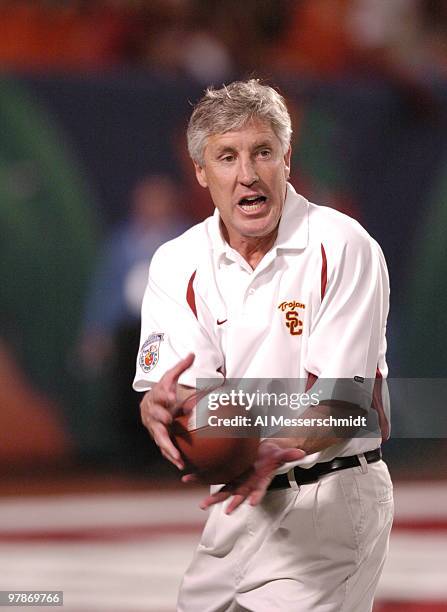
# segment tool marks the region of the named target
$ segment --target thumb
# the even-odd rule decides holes
[[[282,451],[281,450],[281,454],[280,458],[283,463],[285,463],[298,460],[303,458],[306,454],[305,450],[292,448],[290,449],[286,449]]]
[[[194,362],[195,356],[193,353],[189,353],[185,358],[180,361],[172,368],[167,372],[165,376],[167,385],[172,389],[176,388],[180,375],[184,373],[192,364]]]

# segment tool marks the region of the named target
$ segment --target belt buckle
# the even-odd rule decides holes
[[[294,490],[299,492],[300,490],[300,486],[296,481],[295,475],[294,468],[292,468],[287,472],[287,476],[290,488]]]

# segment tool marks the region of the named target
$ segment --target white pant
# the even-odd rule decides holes
[[[301,486],[299,491],[288,489],[270,491],[259,506],[253,508],[246,503],[229,516],[224,514],[224,504],[215,505],[204,528],[201,540],[192,562],[183,579],[178,601],[178,612],[369,612],[372,608],[374,594],[386,556],[393,513],[392,485],[386,464],[380,461],[368,465],[366,474],[359,467],[342,470],[322,477],[318,482]]]

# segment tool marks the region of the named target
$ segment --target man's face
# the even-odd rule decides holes
[[[208,138],[205,148],[203,165],[195,164],[197,179],[202,186],[208,188],[215,205],[227,230],[230,244],[234,247],[243,240],[269,236],[275,232],[281,216],[286,192],[286,182],[289,176],[290,164],[290,148],[284,156],[279,140],[269,124],[256,118],[239,130],[213,135]]]

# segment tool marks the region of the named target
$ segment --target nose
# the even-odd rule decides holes
[[[239,182],[245,186],[250,186],[259,180],[253,161],[249,158],[247,159],[240,159],[239,174]]]

